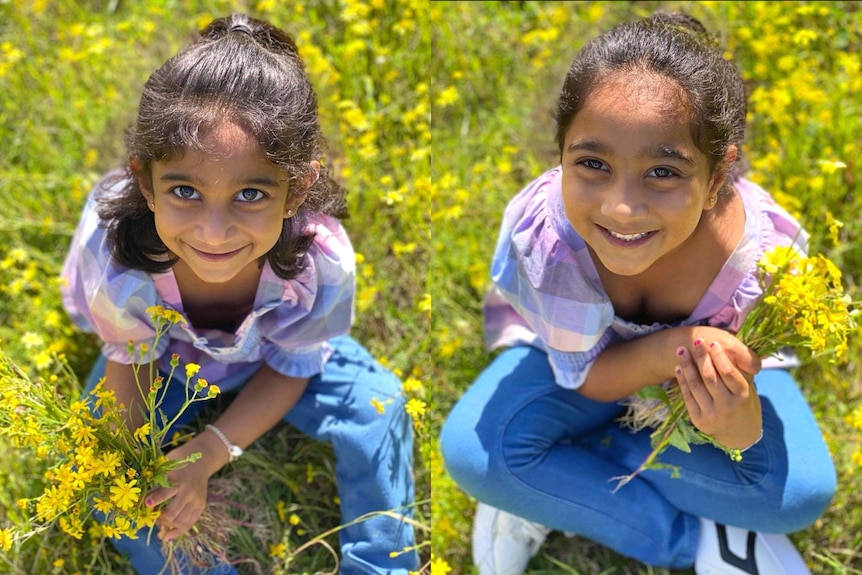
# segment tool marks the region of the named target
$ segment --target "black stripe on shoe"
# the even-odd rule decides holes
[[[727,532],[725,525],[716,523],[720,554],[723,561],[750,575],[760,575],[757,565],[755,555],[755,549],[756,533],[748,530],[746,546],[746,557],[738,557],[729,547],[728,543]]]

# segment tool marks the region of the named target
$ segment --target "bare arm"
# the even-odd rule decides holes
[[[170,499],[170,503],[164,508],[158,522],[161,529],[160,537],[166,541],[174,539],[187,532],[198,519],[206,506],[207,485],[209,478],[229,461],[229,454],[225,445],[212,431],[205,430],[188,442],[171,451],[167,456],[173,459],[180,459],[197,452],[201,453],[200,459],[172,472],[169,477],[172,483],[172,487],[152,489],[147,496],[146,505],[154,506]],[[245,448],[277,424],[295,404],[307,387],[308,378],[294,378],[282,375],[267,366],[263,366],[244,387],[231,404],[214,423],[232,443]]]
[[[132,365],[127,365],[108,360],[105,369],[105,388],[114,392],[118,406],[123,405],[126,409],[125,413],[127,426],[133,430],[138,428],[144,421],[141,409],[144,404],[144,399],[136,381]],[[145,380],[148,376],[146,367],[141,370],[141,375]],[[144,381],[140,387],[148,390],[150,382]]]
[[[738,369],[749,374],[756,374],[760,368],[760,359],[731,333],[717,328],[697,326],[668,328],[641,338],[612,346],[601,353],[591,368],[584,383],[578,390],[584,396],[594,400],[607,402],[620,400],[633,394],[646,386],[659,384],[675,377],[675,369],[680,360],[677,351],[681,347],[692,351],[696,339],[708,342],[718,342]]]

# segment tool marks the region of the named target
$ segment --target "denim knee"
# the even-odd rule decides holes
[[[764,513],[762,518],[765,524],[760,528],[761,531],[779,533],[790,533],[804,529],[812,524],[826,512],[836,492],[837,482],[833,466],[830,461],[821,466],[807,468],[802,473],[797,472],[794,477],[789,478],[781,494],[780,509],[774,513]]]
[[[499,493],[502,476],[489,469],[490,456],[470,425],[458,416],[457,405],[444,424],[440,436],[440,446],[442,458],[446,469],[450,476],[465,493],[479,500],[487,502],[494,492]]]

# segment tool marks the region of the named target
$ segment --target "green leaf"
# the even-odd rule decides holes
[[[671,433],[670,438],[669,436],[670,445],[686,453],[690,453],[691,449],[689,443],[686,438],[686,434],[681,430],[679,426],[676,426]]]
[[[681,431],[687,443],[698,445],[712,442],[712,439],[707,435],[697,429],[689,421],[680,421],[678,427]]]
[[[645,399],[655,399],[660,400],[668,406],[670,403],[668,395],[665,389],[660,385],[652,385],[640,389],[637,393],[638,396]]]

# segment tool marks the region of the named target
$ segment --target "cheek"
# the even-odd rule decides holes
[[[166,245],[174,242],[177,235],[181,233],[184,226],[182,219],[165,212],[155,212],[155,226],[157,234]]]
[[[258,222],[257,229],[260,243],[265,244],[271,247],[275,245],[281,236],[284,225],[284,218],[272,218],[264,222]]]

